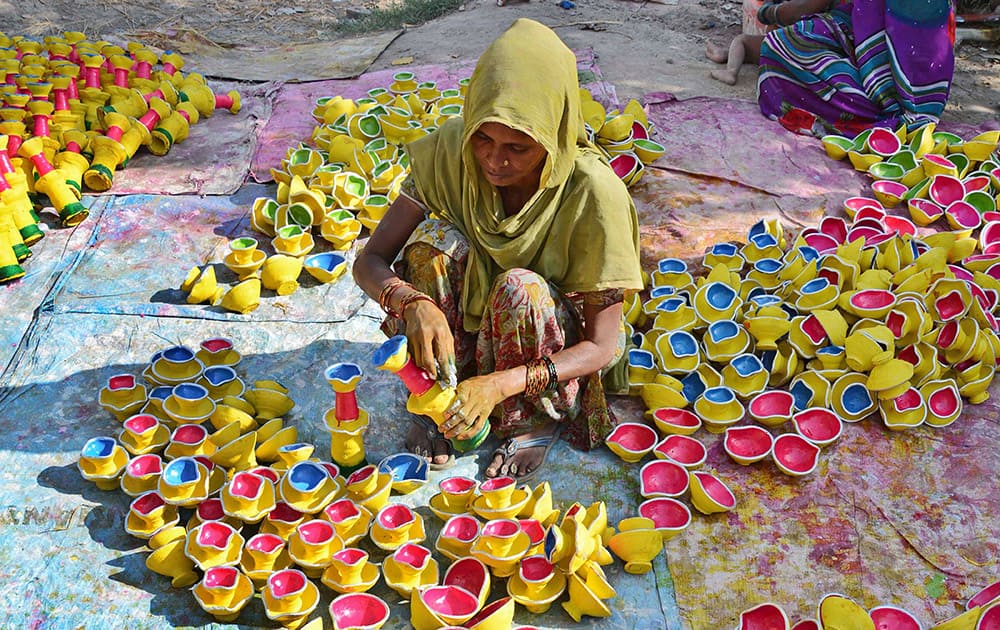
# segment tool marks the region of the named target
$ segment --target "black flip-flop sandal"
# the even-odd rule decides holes
[[[493,451],[492,457],[501,456],[501,466],[520,449],[527,448],[544,447],[542,458],[538,466],[530,472],[523,475],[507,474],[515,479],[518,483],[527,482],[533,479],[544,466],[549,452],[558,440],[563,428],[563,424],[558,423],[550,435],[521,440],[515,437],[509,438]]]
[[[447,469],[455,465],[456,461],[450,440],[444,437],[439,431],[436,425],[430,420],[422,416],[415,415],[411,417],[411,422],[421,428],[427,441],[431,446],[431,451],[428,455],[418,452],[414,446],[409,444],[404,445],[407,451],[423,457],[428,457],[428,468],[434,471]],[[433,460],[436,454],[434,447],[437,441],[443,441],[447,447],[448,460],[443,463],[434,463]]]

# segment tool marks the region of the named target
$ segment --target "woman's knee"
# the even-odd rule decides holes
[[[516,268],[500,272],[494,280],[490,298],[491,303],[496,307],[501,305],[505,308],[518,305],[525,306],[543,301],[551,303],[552,299],[548,282],[540,275],[528,269],[520,268]]]

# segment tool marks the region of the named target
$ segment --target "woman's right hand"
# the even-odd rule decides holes
[[[407,305],[401,315],[405,323],[405,334],[407,338],[411,355],[415,364],[429,373],[432,378],[437,379],[451,376],[454,372],[455,361],[454,356],[454,340],[445,315],[436,304],[428,300],[418,300]],[[438,374],[439,365],[446,372],[450,370],[451,374]]]

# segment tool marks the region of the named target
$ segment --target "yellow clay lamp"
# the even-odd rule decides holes
[[[122,474],[129,461],[129,456],[126,450],[111,437],[96,437],[88,440],[81,450],[78,462],[78,468],[82,476],[89,481],[93,482],[102,490],[114,489],[119,487],[119,478]]]
[[[216,405],[216,410],[210,417],[211,424],[218,430],[222,430],[230,426],[236,426],[239,434],[256,430],[258,426],[253,416],[244,409],[228,404],[238,400],[242,401],[242,399],[232,398],[228,401],[224,398]]]
[[[226,514],[247,523],[258,523],[276,506],[276,495],[273,482],[266,477],[246,471],[241,471],[236,473],[223,488],[221,495],[223,509]]]
[[[505,630],[512,627],[516,606],[515,601],[510,597],[503,597],[484,606],[471,618],[467,620],[465,626],[470,630]]]
[[[523,558],[516,573],[508,580],[507,589],[510,596],[529,611],[534,614],[541,614],[547,611],[553,602],[557,600],[565,590],[567,579],[565,575],[546,560],[545,555],[534,555]]]
[[[276,200],[269,198],[261,197],[254,200],[251,213],[250,222],[251,227],[256,231],[272,237],[275,235],[275,224],[276,216],[279,204]]]
[[[22,143],[18,150],[18,154],[33,164],[36,176],[34,183],[35,190],[46,195],[59,214],[63,226],[74,226],[80,223],[88,216],[89,212],[80,202],[78,197],[73,188],[66,183],[64,175],[53,166],[45,155],[43,137],[35,136]]]
[[[114,415],[117,420],[122,421],[139,411],[146,401],[147,393],[146,387],[142,384],[132,374],[119,374],[109,377],[106,386],[100,390],[98,400],[99,404]]]
[[[259,588],[263,586],[271,573],[288,568],[292,565],[292,561],[287,551],[284,538],[272,533],[258,533],[246,541],[239,565],[241,570],[252,580],[255,587]]]
[[[170,433],[166,426],[160,423],[156,417],[148,414],[137,414],[126,419],[123,423],[123,429],[118,438],[120,443],[133,455],[141,455],[154,452],[160,452],[169,441]]]
[[[179,537],[156,547],[146,559],[145,563],[147,568],[155,573],[171,578],[171,586],[175,588],[187,588],[199,581],[199,575],[195,570],[195,563],[184,553],[185,537]],[[182,534],[183,528],[166,528],[170,529],[179,529]]]
[[[218,285],[216,277],[215,270],[213,265],[206,265],[199,274],[196,281],[191,287],[185,300],[190,304],[196,304],[205,303],[214,304],[220,301],[223,295],[225,290]]]
[[[341,493],[341,487],[335,476],[334,472],[321,464],[309,460],[295,463],[281,478],[278,488],[281,500],[295,510],[308,514],[315,514],[319,512]]]
[[[239,561],[242,551],[244,540],[240,533],[227,523],[220,521],[209,521],[199,525],[188,533],[184,549],[186,555],[191,558],[199,569],[204,570],[219,566],[235,566]]]
[[[231,240],[228,244],[230,253],[224,258],[224,264],[231,270],[239,276],[241,280],[253,275],[263,264],[266,254],[258,248],[258,241],[251,237],[242,237]]]
[[[925,418],[926,423],[934,427],[944,427],[950,425],[960,416],[963,404],[957,384],[951,378],[941,380],[931,380],[921,385],[920,392],[927,405],[927,414]]]
[[[433,558],[430,550],[416,543],[405,543],[384,559],[382,566],[382,571],[387,585],[403,597],[409,598],[415,588],[436,584],[438,580],[439,569],[437,561]]]
[[[335,397],[335,406],[327,411],[324,417],[327,428],[331,433],[331,457],[344,474],[352,473],[365,464],[365,453],[363,436],[368,424],[368,413],[358,407],[355,390],[364,373],[356,363],[342,362],[327,367],[323,375],[334,391]]]
[[[745,410],[743,406],[736,397],[736,393],[730,388],[725,386],[714,386],[706,389],[694,402],[694,410],[701,418],[705,427],[709,432],[722,433],[726,427],[736,423],[743,417]]]
[[[320,233],[323,238],[334,245],[335,250],[347,250],[360,233],[363,225],[349,210],[337,209],[326,213],[320,225]]]
[[[273,534],[286,541],[295,530],[298,525],[306,521],[311,519],[311,516],[297,510],[280,500],[274,508],[264,519],[261,523],[259,529],[259,533],[264,533]]]
[[[330,605],[330,614],[333,621],[333,630],[360,630],[364,629],[377,630],[387,622],[390,616],[390,609],[387,603],[378,596],[365,593],[349,593],[338,596]]]
[[[456,395],[454,388],[443,386],[415,364],[409,355],[406,336],[397,335],[384,342],[376,351],[372,359],[376,368],[394,373],[399,377],[410,392],[407,402],[407,410],[414,414],[429,416],[437,426],[444,422],[444,413],[452,403]],[[453,448],[459,452],[465,452],[478,447],[488,437],[490,430],[490,423],[485,423],[483,427],[476,435],[464,440],[451,439]]]
[[[880,399],[879,404],[879,409],[886,427],[898,431],[916,427],[923,423],[927,414],[926,402],[918,389],[910,387],[901,394],[891,399]]]
[[[832,384],[829,391],[829,401],[832,409],[844,422],[857,422],[863,419],[875,411],[877,407],[877,399],[867,387],[867,376],[860,373],[850,372],[838,378]]]
[[[166,503],[160,495],[154,491],[149,491],[137,497],[131,502],[125,524],[126,532],[132,535],[145,540],[150,538],[160,530],[175,526],[180,521],[177,507]]]
[[[198,504],[210,495],[210,471],[206,465],[194,457],[183,456],[172,460],[164,467],[158,481],[157,490],[168,503],[182,507],[190,507]]]
[[[866,386],[869,390],[876,393],[879,399],[884,400],[893,399],[902,394],[910,387],[910,381],[914,372],[914,365],[902,359],[891,359],[874,367],[870,370]]]
[[[123,492],[132,497],[136,497],[156,489],[163,465],[163,459],[157,453],[148,453],[133,457],[127,465],[120,479],[120,486]]]
[[[564,609],[577,623],[581,622],[584,616],[588,616],[600,618],[611,616],[611,611],[607,604],[590,589],[581,577],[574,573],[567,576],[567,588],[569,599],[561,604]]]
[[[691,504],[699,511],[706,514],[729,511],[735,508],[736,502],[735,495],[721,479],[711,473],[700,471],[690,471]]]
[[[261,269],[261,281],[264,288],[274,291],[279,295],[289,295],[298,289],[298,278],[303,266],[303,260],[298,257],[280,254],[276,254],[266,259]]]
[[[289,554],[293,561],[310,577],[319,577],[331,562],[332,554],[344,548],[343,541],[338,537],[332,524],[322,519],[314,519],[302,522],[290,533],[288,541],[288,548]]]
[[[280,418],[274,418],[273,421],[277,421],[279,426],[276,431],[265,439],[262,437],[265,427],[268,427],[271,421],[264,424],[261,428],[257,430],[257,439],[258,445],[256,448],[255,455],[258,461],[267,462],[276,462],[278,459],[279,450],[283,447],[296,443],[298,439],[297,427],[293,426],[284,427],[280,426]]]
[[[175,428],[163,453],[166,458],[171,459],[186,457],[206,456],[214,453],[217,447],[211,440],[207,429],[199,424],[181,424]]]
[[[203,609],[219,621],[226,622],[234,621],[239,615],[242,610],[254,595],[254,587],[250,579],[236,568],[228,567],[214,567],[205,572],[200,582],[193,587],[192,592],[196,600]]]
[[[818,607],[818,617],[821,627],[836,627],[855,630],[876,630],[875,624],[867,610],[859,604],[848,597],[838,594],[827,594],[821,600]]]
[[[654,527],[664,542],[672,539],[688,527],[691,521],[691,512],[685,504],[677,499],[666,497],[657,497],[645,501],[639,505],[639,514],[653,521]]]
[[[272,240],[272,245],[276,253],[288,256],[301,258],[311,252],[315,245],[312,235],[307,229],[299,225],[290,224],[276,229],[276,237]]]
[[[344,541],[344,545],[352,545],[363,537],[367,535],[372,518],[372,514],[365,508],[346,498],[335,500],[324,508],[320,516],[333,524],[339,538]]]
[[[382,550],[392,552],[407,542],[420,543],[426,538],[422,517],[407,506],[400,504],[389,504],[379,510],[372,523],[370,534],[372,541]]]
[[[327,587],[338,593],[362,593],[371,589],[377,581],[380,575],[379,566],[368,562],[368,553],[360,549],[354,548],[345,548],[332,554],[330,563],[323,572],[321,580]]]
[[[455,514],[447,518],[436,540],[435,547],[441,554],[452,560],[458,560],[469,556],[471,546],[478,538],[481,532],[481,524],[475,517],[465,514]],[[446,514],[438,514],[439,517],[446,517]]]
[[[769,375],[762,362],[755,354],[747,353],[735,357],[726,364],[722,371],[723,383],[730,388],[741,398],[747,399],[763,391],[767,385]]]
[[[271,621],[275,621],[287,628],[298,628],[315,609],[319,602],[319,589],[303,572],[296,569],[284,569],[273,573],[268,577],[261,594],[266,615]]]
[[[625,571],[632,574],[645,574],[652,569],[651,560],[659,554],[663,547],[662,535],[655,529],[653,520],[645,517],[633,517],[622,520],[619,524],[619,532],[610,538],[608,545],[615,554],[625,562]]]
[[[188,382],[183,382],[174,386],[170,395],[164,401],[163,408],[169,418],[178,424],[201,424],[214,413],[216,406],[206,388],[196,383]],[[199,369],[199,376],[204,371]]]
[[[438,630],[454,625],[472,617],[479,609],[478,602],[474,596],[464,589],[454,586],[433,586],[415,588],[411,591],[410,602],[410,622],[415,630]]]
[[[181,102],[176,107],[166,118],[160,120],[157,126],[152,129],[148,149],[153,155],[162,156],[167,154],[174,144],[181,142],[188,137],[191,124],[197,123],[199,119],[199,113],[193,105],[187,102]]]

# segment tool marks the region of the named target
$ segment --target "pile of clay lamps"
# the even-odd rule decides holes
[[[783,474],[804,475],[816,470],[822,449],[832,447],[847,424],[878,415],[889,430],[900,431],[924,425],[941,430],[959,419],[964,401],[974,404],[986,400],[1000,354],[996,311],[1000,295],[1000,254],[970,230],[917,234],[916,226],[906,218],[894,216],[875,198],[855,197],[845,202],[848,219],[829,216],[788,243],[778,223],[762,221],[750,229],[747,245],[717,244],[702,258],[706,273],[698,280],[682,259],[662,259],[651,276],[647,300],[634,295],[626,311],[636,349],[629,351],[629,390],[643,399],[655,430],[642,423],[621,424],[607,439],[608,446],[625,461],[638,462],[649,454],[688,468],[688,488],[680,471],[657,470],[641,478],[642,487],[653,487],[669,476],[680,489],[674,494],[652,489],[644,498],[676,502],[689,488],[692,505],[705,514],[734,508],[735,494],[714,473],[694,470],[703,464],[705,448],[695,434],[701,430],[722,435],[725,452],[740,465],[771,461]]]
[[[737,630],[755,630],[765,628],[772,630],[820,630],[824,628],[853,628],[859,630],[876,630],[884,628],[896,630],[920,630],[926,627],[914,615],[903,609],[890,605],[881,605],[868,610],[852,599],[841,594],[832,593],[822,597],[817,607],[816,618],[800,620],[792,624],[787,614],[778,604],[764,603],[742,612]],[[981,589],[969,599],[962,613],[928,627],[932,630],[956,629],[960,628],[972,630],[995,630],[1000,627],[1000,581]]]
[[[180,72],[185,61],[173,51],[159,55],[139,43],[129,42],[127,50],[105,41],[89,41],[83,33],[67,32],[60,36],[48,36],[42,41],[0,33],[0,67],[4,74],[0,92],[0,284],[20,277],[25,273],[19,264],[30,255],[30,247],[42,237],[36,210],[50,205],[58,212],[62,226],[75,226],[89,215],[81,200],[84,189],[102,192],[111,189],[115,169],[125,167],[142,145],[155,155],[163,155],[188,136],[192,124],[222,108],[236,114],[241,106],[238,92],[216,95],[200,74]]]
[[[121,490],[132,498],[124,529],[148,544],[147,568],[170,579],[173,587],[189,589],[200,606],[219,621],[233,622],[256,595],[262,600],[266,617],[291,628],[303,623],[316,611],[322,586],[337,594],[329,610],[336,628],[382,626],[390,616],[387,602],[368,592],[380,580],[410,603],[412,624],[419,630],[458,625],[481,630],[510,629],[517,604],[538,615],[557,601],[572,618],[611,616],[607,601],[617,595],[602,568],[620,557],[629,573],[646,573],[662,548],[663,533],[646,517],[623,519],[617,532],[609,526],[605,503],[573,504],[560,518],[548,483],[519,488],[509,476],[479,482],[462,476],[439,480],[440,492],[429,499],[430,509],[444,524],[432,546],[420,513],[391,497],[410,492],[427,482],[427,465],[423,459],[404,453],[389,456],[378,465],[366,463],[362,438],[369,415],[359,408],[353,391],[362,375],[360,367],[349,363],[332,364],[322,375],[333,388],[337,403],[323,415],[331,436],[331,461],[314,457],[315,446],[299,441],[296,426],[283,420],[295,405],[284,385],[269,378],[248,382],[237,371],[243,359],[228,338],[203,339],[196,351],[180,344],[156,352],[140,374],[113,374],[98,394],[98,404],[122,424],[117,436],[93,437],[82,446],[77,465],[82,476],[102,490]],[[507,579],[508,596],[489,602],[491,579]],[[441,577],[435,551],[451,563]]]

